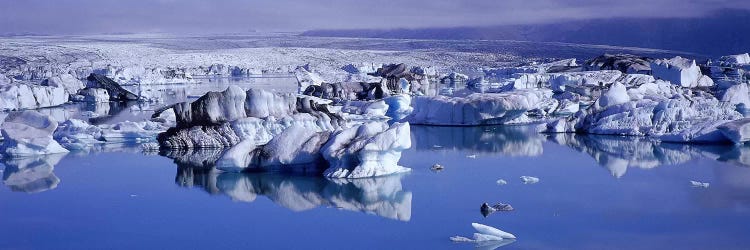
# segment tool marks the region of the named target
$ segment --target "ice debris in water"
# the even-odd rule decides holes
[[[477,223],[472,223],[472,227],[478,232],[473,234],[473,239],[466,237],[460,236],[456,236],[450,237],[451,241],[458,242],[474,242],[499,241],[503,241],[511,239],[516,239],[516,236],[512,234],[493,227]]]
[[[495,212],[500,211],[513,211],[514,209],[510,204],[500,203],[491,206],[487,203],[483,203],[480,208],[480,211],[484,217],[486,217]]]
[[[503,179],[499,179],[496,181],[497,185],[506,185],[507,183],[507,181]]]
[[[434,164],[431,168],[431,170],[435,171],[439,171],[444,169],[444,166],[436,163],[437,164]]]
[[[465,157],[473,159],[477,158],[477,155],[475,154],[471,154],[473,155],[468,155]]]
[[[540,180],[539,178],[530,176],[521,176],[520,178],[524,184],[533,184],[539,182]]]
[[[690,182],[692,186],[692,187],[701,188],[708,188],[710,184],[710,183],[705,182],[693,181],[691,180]]]

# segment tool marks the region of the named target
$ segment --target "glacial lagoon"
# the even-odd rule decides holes
[[[2,214],[0,249],[69,249],[92,248],[125,249],[162,247],[166,248],[341,249],[494,249],[525,249],[548,248],[585,249],[671,248],[680,249],[742,249],[750,243],[745,235],[750,218],[750,148],[659,143],[636,137],[625,137],[539,134],[524,126],[442,127],[413,125],[411,131],[413,146],[403,153],[400,164],[413,169],[411,173],[375,178],[340,180],[272,173],[223,173],[200,168],[199,158],[168,158],[155,153],[142,153],[139,146],[113,145],[97,152],[44,156],[3,161],[0,210]],[[449,238],[456,235],[469,236],[473,233],[472,222],[490,225],[515,234],[518,240],[486,245],[450,242]],[[483,202],[511,204],[516,210],[483,217],[478,208]],[[523,184],[519,176],[539,177],[539,183]],[[708,188],[690,186],[691,180],[711,183]],[[441,171],[429,170],[436,162],[446,167]],[[204,160],[217,152],[198,152]],[[508,184],[498,185],[498,179],[504,179]]]

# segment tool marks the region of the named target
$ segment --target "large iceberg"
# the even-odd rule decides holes
[[[4,139],[0,147],[0,153],[12,156],[27,156],[62,153],[70,152],[53,139],[53,133],[59,124],[50,117],[35,111],[28,110],[26,111],[12,113],[6,117],[4,123],[0,126],[2,135]]]
[[[339,115],[329,111],[327,105],[319,103],[315,98],[290,94],[283,94],[251,89],[246,92],[235,86],[231,86],[222,92],[210,92],[192,103],[178,103],[171,107],[176,116],[176,127],[171,128],[165,133],[159,135],[159,141],[163,148],[192,148],[229,147],[252,137],[257,143],[262,144],[269,141],[272,136],[278,134],[285,128],[297,123],[314,131],[330,131],[343,125],[343,120]]]
[[[409,123],[396,123],[388,127],[384,122],[372,122],[361,125],[332,132],[327,131],[317,132],[298,125],[290,126],[274,137],[266,145],[258,146],[253,142],[243,141],[228,149],[216,163],[216,168],[227,171],[266,170],[282,172],[315,173],[325,169],[323,176],[337,178],[360,178],[387,175],[410,171],[410,169],[398,165],[398,161],[403,150],[408,149],[411,145]]]
[[[672,87],[663,82],[645,84],[628,90],[621,83],[614,84],[589,108],[578,112],[570,118],[548,123],[545,132],[574,132],[595,134],[652,136],[666,141],[681,142],[726,142],[730,140],[722,135],[715,129],[720,123],[743,118],[733,105],[723,103],[708,93],[699,91],[694,93],[689,90],[678,87]]]
[[[556,101],[551,98],[552,92],[548,90],[536,89],[523,89],[499,93],[477,93],[462,97],[446,97],[442,96],[432,97],[414,97],[413,102],[414,111],[408,116],[404,120],[414,124],[439,125],[454,125],[458,126],[475,125],[506,124],[526,117],[527,112],[533,110],[540,110],[546,112],[552,111],[556,106]]]

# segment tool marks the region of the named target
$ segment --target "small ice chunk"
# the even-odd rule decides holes
[[[503,179],[499,179],[496,181],[497,185],[506,185],[507,183],[507,181]]]
[[[434,164],[431,168],[431,170],[435,171],[439,171],[444,169],[444,166],[441,165],[436,163],[437,164]]]
[[[530,176],[521,176],[520,178],[524,184],[533,184],[539,182],[540,180],[539,178]]]
[[[454,236],[450,237],[450,240],[454,242],[474,242],[474,240],[466,237],[460,236]]]
[[[486,234],[478,233],[474,233],[474,237],[475,241],[479,242],[482,241],[499,241],[503,240],[503,238],[498,236]]]
[[[711,183],[695,181],[691,180],[690,182],[692,186],[692,187],[701,188],[708,188],[710,184]]]
[[[471,154],[473,155],[467,155],[466,158],[470,158],[473,159],[477,158],[477,155],[475,154]]]
[[[494,205],[491,206],[487,203],[483,203],[480,208],[480,211],[483,216],[486,217],[497,211],[513,211],[514,209],[510,204],[498,203]]]
[[[516,236],[512,234],[493,227],[485,225],[478,223],[472,223],[472,227],[480,233],[483,234],[489,235],[496,236],[501,238],[516,239]]]

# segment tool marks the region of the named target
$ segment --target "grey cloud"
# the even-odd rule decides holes
[[[214,33],[219,32],[243,32],[251,30],[287,30],[296,31],[310,29],[450,27],[461,26],[480,26],[510,24],[545,23],[554,21],[620,17],[692,17],[704,15],[719,9],[750,9],[750,2],[719,0],[665,0],[661,1],[647,0],[612,1],[592,0],[473,0],[454,1],[444,0],[383,0],[375,1],[339,0],[178,0],[0,0],[0,33],[18,33],[22,32],[62,34],[129,32]]]

